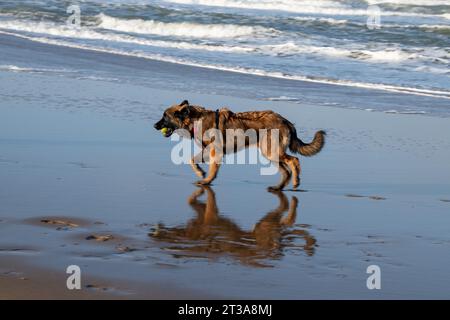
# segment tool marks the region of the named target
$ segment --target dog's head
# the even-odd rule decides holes
[[[192,129],[192,122],[190,116],[193,110],[188,101],[184,99],[184,101],[177,105],[173,105],[165,110],[162,118],[158,122],[154,124],[154,128],[158,130],[164,129],[163,133],[165,137],[170,137],[175,130],[180,129],[184,129],[190,132]]]

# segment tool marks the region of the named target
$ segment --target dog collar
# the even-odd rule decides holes
[[[219,129],[219,110],[218,108],[215,112],[215,121],[216,129]]]

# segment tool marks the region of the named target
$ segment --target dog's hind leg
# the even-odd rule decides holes
[[[292,182],[294,190],[295,189],[299,186],[300,182],[300,178],[299,177],[301,170],[300,164],[298,158],[296,157],[285,154],[280,160],[281,161],[288,165],[292,172],[293,182]]]
[[[271,191],[278,191],[283,189],[289,182],[291,175],[286,164],[282,162],[278,162],[277,165],[280,172],[282,176],[280,181],[278,185],[268,187],[268,190]]]
[[[191,166],[194,172],[199,178],[203,178],[205,177],[205,173],[203,169],[200,167],[198,163],[201,163],[203,159],[204,158],[202,156],[203,152],[199,152],[199,153],[191,158],[190,163]]]
[[[289,183],[291,176],[289,169],[289,167],[283,160],[284,153],[280,147],[280,143],[275,140],[275,145],[272,145],[271,142],[272,139],[266,135],[261,138],[259,145],[260,150],[263,156],[269,160],[275,165],[277,166],[281,174],[281,179],[278,185],[268,187],[268,191],[277,191],[281,190]]]

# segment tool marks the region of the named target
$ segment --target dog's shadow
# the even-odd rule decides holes
[[[290,203],[284,193],[280,191],[270,192],[279,198],[279,204],[277,208],[269,212],[260,219],[251,231],[244,230],[229,218],[221,215],[217,206],[215,192],[208,186],[202,186],[193,192],[187,201],[196,213],[196,217],[192,219],[182,226],[168,227],[160,224],[148,234],[152,239],[162,243],[165,250],[170,251],[175,258],[201,258],[212,259],[224,257],[230,257],[246,265],[261,266],[270,266],[270,260],[277,260],[283,257],[286,250],[299,250],[311,256],[315,253],[316,239],[306,230],[307,226],[295,224],[297,214],[298,200],[294,195]],[[198,199],[206,192],[206,201],[204,202]]]

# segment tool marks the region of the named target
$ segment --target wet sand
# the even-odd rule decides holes
[[[0,264],[0,299],[5,300],[14,300],[18,299],[23,300],[68,300],[72,299],[81,300],[95,300],[152,299],[208,299],[213,297],[209,294],[203,294],[197,291],[184,289],[176,287],[173,288],[161,285],[151,284],[145,284],[115,279],[103,279],[98,277],[86,276],[82,275],[82,285],[80,290],[75,289],[69,290],[66,285],[66,281],[69,274],[62,272],[39,267],[35,265],[27,258],[8,255],[2,257]]]
[[[197,298],[202,297],[300,299],[323,298],[449,298],[450,194],[450,128],[448,119],[409,115],[400,115],[292,104],[288,102],[263,101],[149,88],[135,85],[20,73],[0,72],[0,233],[0,298]],[[173,143],[153,129],[152,125],[167,105],[185,99],[212,108],[226,105],[235,111],[273,109],[294,122],[302,139],[308,142],[316,129],[327,129],[328,137],[326,148],[315,158],[302,158],[302,192],[269,193],[265,189],[279,180],[279,176],[260,176],[258,165],[224,165],[212,188],[198,188],[192,184],[196,179],[188,165],[175,165],[169,160]],[[65,289],[65,268],[71,264],[79,265],[83,273],[83,291],[74,293]],[[382,269],[382,290],[368,290],[366,268],[374,263]]]

